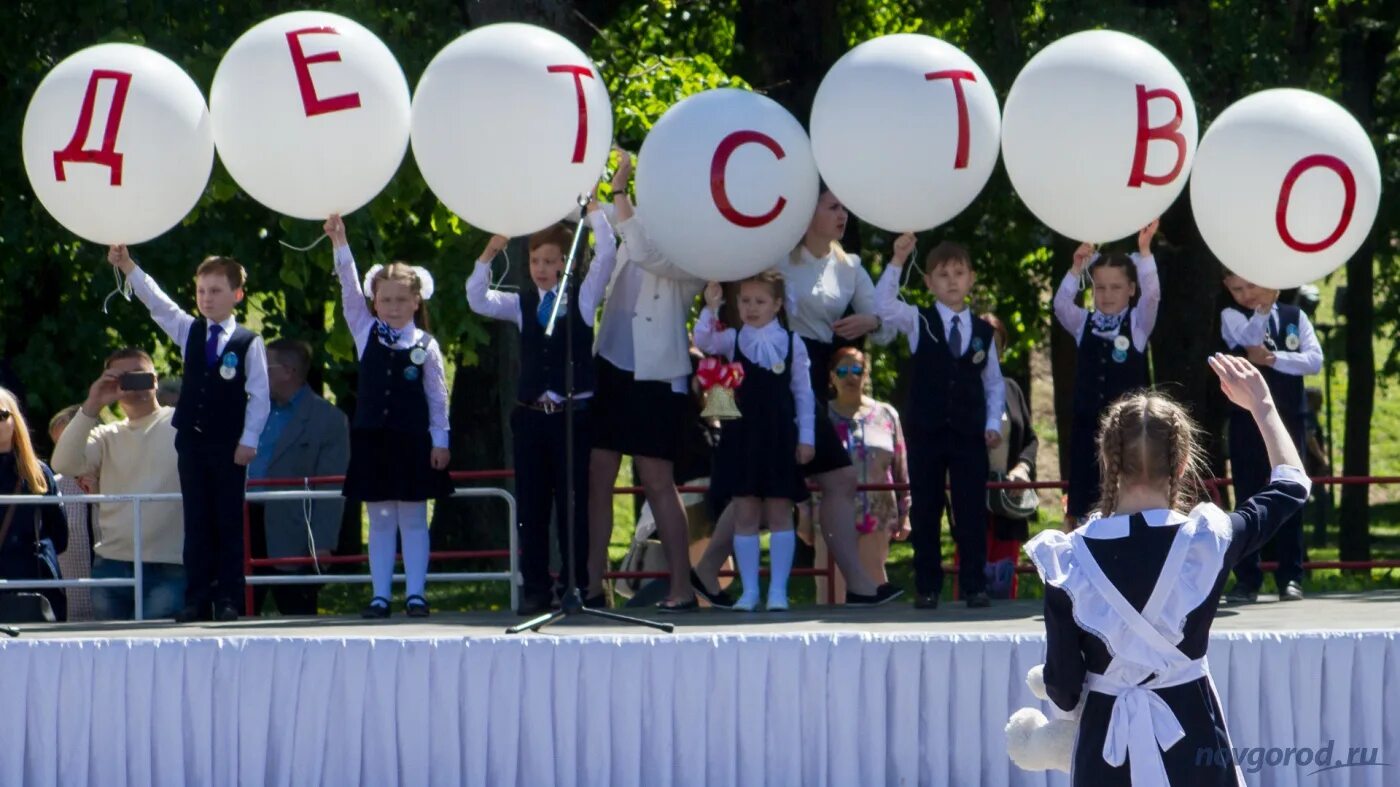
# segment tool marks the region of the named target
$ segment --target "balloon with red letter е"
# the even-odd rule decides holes
[[[210,104],[217,150],[230,175],[249,196],[273,210],[295,218],[319,220],[333,213],[347,214],[370,202],[387,184],[400,166],[409,139],[410,98],[406,78],[392,53],[373,33],[350,19],[321,11],[297,11],[270,18],[249,29],[234,42],[218,66],[211,89]]]
[[[1053,230],[1076,241],[1105,242],[1131,235],[1167,210],[1186,186],[1198,140],[1196,111],[1188,87],[1175,67],[1154,47],[1128,34],[1094,29],[1057,40],[1035,55],[1018,75],[1007,98],[1002,121],[1002,155],[1015,192],[1037,218]]]
[[[772,99],[744,90],[725,88],[694,94],[671,107],[652,128],[639,151],[636,180],[638,213],[650,239],[668,259],[695,276],[706,280],[731,281],[745,278],[771,267],[800,241],[810,222],[818,199],[819,178],[806,133],[796,119]]]
[[[605,166],[612,139],[611,105],[603,80],[590,59],[568,40],[551,31],[525,24],[508,23],[485,26],[468,32],[445,47],[431,60],[414,93],[411,136],[414,156],[428,186],[445,205],[470,224],[495,234],[511,236],[529,234],[560,220],[583,194],[591,194]]]
[[[214,145],[208,109],[199,88],[178,65],[155,51],[135,45],[114,43],[93,46],[73,54],[56,65],[39,84],[26,111],[22,133],[22,155],[28,178],[40,202],[60,224],[84,239],[101,244],[135,244],[154,238],[179,223],[197,203],[207,184],[213,163]]]
[[[1381,187],[1378,157],[1363,127],[1342,107],[1321,95],[1297,89],[1274,89],[1252,94],[1231,105],[1213,122],[1202,139],[1191,181],[1191,201],[1196,224],[1209,248],[1229,270],[1254,283],[1268,288],[1287,289],[1321,278],[1343,264],[1365,241],[1377,216]]]

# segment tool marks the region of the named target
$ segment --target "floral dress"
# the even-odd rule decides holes
[[[890,405],[865,397],[856,413],[849,418],[836,411],[834,400],[829,406],[829,414],[838,436],[848,452],[857,471],[859,484],[908,484],[908,474],[905,442],[897,411]],[[909,510],[909,492],[867,491],[857,491],[856,524],[859,533],[866,534],[881,528],[888,532],[896,530],[901,516]]]

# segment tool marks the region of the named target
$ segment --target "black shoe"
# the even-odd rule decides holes
[[[699,608],[698,602],[693,596],[690,600],[678,603],[665,600],[657,603],[655,607],[658,612],[667,613],[679,613],[695,611]]]
[[[695,592],[704,597],[711,606],[728,609],[734,607],[735,601],[726,591],[722,590],[713,593],[708,590],[696,572],[692,569],[690,573],[690,582]]]
[[[846,606],[855,606],[872,607],[882,605],[897,598],[903,594],[903,589],[891,583],[886,583],[879,586],[875,594],[867,595],[855,593],[848,590],[846,596]]]
[[[520,616],[533,617],[549,612],[552,608],[552,593],[522,593],[516,611]]]
[[[1280,594],[1280,601],[1300,601],[1304,599],[1304,593],[1300,583],[1297,581],[1289,581],[1284,589]]]
[[[361,612],[361,617],[365,619],[382,619],[390,617],[391,613],[389,603],[389,599],[376,596],[371,601]]]
[[[415,594],[407,597],[405,603],[405,612],[408,617],[419,618],[429,617],[430,613],[430,608],[428,603],[424,597],[420,595]]]
[[[175,623],[185,624],[202,621],[207,619],[201,606],[197,605],[185,605],[174,617]]]
[[[224,603],[216,605],[214,619],[219,622],[230,622],[238,620],[239,613],[235,605]]]
[[[985,592],[978,592],[968,596],[966,600],[966,604],[968,608],[986,608],[991,606],[990,596]]]
[[[1255,603],[1258,599],[1258,591],[1244,588],[1237,584],[1225,597],[1226,603]]]
[[[608,599],[606,593],[600,593],[594,596],[590,596],[583,599],[583,605],[585,608],[604,609],[608,609]]]
[[[915,598],[913,606],[917,609],[926,610],[937,609],[939,605],[939,596],[936,594],[918,594]]]

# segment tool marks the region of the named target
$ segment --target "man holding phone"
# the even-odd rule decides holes
[[[52,468],[71,477],[95,477],[99,494],[180,493],[172,408],[159,405],[156,399],[157,380],[150,355],[137,348],[125,348],[110,355],[105,364],[103,374],[91,385],[87,398],[55,446]],[[183,519],[180,501],[141,504],[143,594],[144,618],[170,618],[183,606],[185,586],[183,562]],[[135,567],[135,508],[133,503],[105,503],[100,506],[92,570],[93,578],[132,578]],[[120,620],[134,617],[133,591],[123,588],[93,589],[94,614],[98,620]],[[124,417],[120,421],[102,424],[101,413],[115,403]]]

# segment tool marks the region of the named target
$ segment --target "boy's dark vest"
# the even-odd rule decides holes
[[[427,432],[429,428],[428,404],[424,385],[425,367],[431,336],[423,331],[417,343],[405,349],[387,347],[372,330],[360,362],[357,401],[353,429],[386,429],[398,432]]]
[[[945,428],[966,436],[983,435],[987,423],[986,393],[982,380],[982,373],[987,364],[994,340],[994,328],[981,318],[971,317],[972,334],[965,353],[955,359],[947,339],[947,330],[936,307],[918,309],[922,318],[919,323],[920,339],[913,360],[913,370],[907,411],[901,411],[901,416],[913,427],[928,431]]]
[[[546,336],[538,318],[538,309],[542,300],[534,285],[527,285],[520,294],[521,324],[521,363],[517,394],[518,400],[525,403],[535,402],[549,390],[561,395],[565,395],[566,343],[571,329],[560,321],[552,336]],[[593,330],[584,320],[578,306],[578,286],[571,286],[567,314],[560,316],[571,321],[574,395],[593,391],[595,386],[592,352]]]
[[[1136,347],[1132,335],[1133,308],[1129,307],[1124,313],[1116,336],[1109,338],[1100,337],[1092,332],[1092,314],[1087,315],[1078,346],[1074,404],[1074,414],[1096,420],[1088,422],[1097,425],[1096,419],[1106,406],[1126,394],[1149,385],[1146,355]]]
[[[184,350],[184,365],[180,395],[172,422],[181,438],[209,445],[236,446],[243,432],[248,398],[246,390],[248,351],[257,335],[241,326],[236,326],[214,365],[209,365],[206,360],[208,320],[200,316],[191,325]],[[223,372],[224,368],[231,368],[233,372]]]
[[[1303,376],[1281,373],[1270,367],[1258,367],[1268,385],[1279,413],[1290,420],[1301,419],[1306,412],[1306,400],[1304,380]],[[1264,346],[1273,352],[1296,352],[1301,350],[1301,310],[1295,306],[1277,303],[1276,322],[1271,316]],[[1253,315],[1253,311],[1233,304],[1230,307],[1249,320]],[[1228,348],[1230,353],[1242,357],[1247,356],[1244,347]],[[1291,350],[1288,346],[1288,338],[1290,334],[1298,337],[1299,345]],[[1235,410],[1243,411],[1232,405]]]

